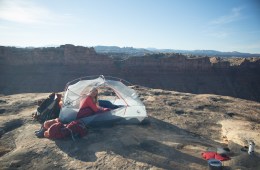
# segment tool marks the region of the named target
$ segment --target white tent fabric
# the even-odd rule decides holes
[[[91,88],[95,87],[98,88],[108,88],[114,91],[118,98],[114,101],[109,101],[116,105],[121,105],[116,109],[107,112],[96,114],[81,119],[87,124],[95,122],[96,123],[106,121],[121,119],[128,120],[137,120],[137,122],[141,122],[147,115],[145,107],[141,100],[138,97],[136,91],[125,85],[122,82],[114,80],[106,80],[103,75],[95,79],[85,80],[80,80],[75,83],[68,86],[64,96],[63,102],[64,104],[61,110],[60,118],[62,122],[67,123],[72,121],[76,119],[79,109],[79,105],[80,101],[86,97]]]

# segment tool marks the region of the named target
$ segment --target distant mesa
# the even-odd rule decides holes
[[[79,64],[79,65],[83,64],[111,65],[111,67],[118,67],[120,64],[120,68],[135,67],[136,65],[160,67],[161,69],[174,70],[190,70],[194,69],[199,70],[207,70],[213,68],[227,69],[230,67],[236,66],[255,68],[259,66],[259,58],[257,57],[245,59],[246,58],[236,58],[228,59],[218,56],[221,55],[228,54],[232,55],[235,53],[240,55],[251,56],[255,54],[238,53],[238,52],[225,53],[211,50],[201,50],[189,51],[193,54],[188,55],[188,51],[182,50],[161,50],[153,49],[153,51],[141,48],[125,47],[121,48],[116,46],[101,46],[91,47],[75,46],[71,44],[66,44],[58,47],[26,48],[21,48],[0,46],[0,58],[1,64],[8,65],[19,65],[42,64],[59,64],[64,65]],[[200,55],[202,54],[208,54],[208,56]],[[125,62],[116,62],[121,60]]]
[[[119,48],[115,46],[109,47],[104,46],[90,47],[76,46],[69,44],[56,47],[28,48],[5,47],[0,45],[0,94],[10,94],[26,92],[49,92],[53,91],[58,92],[63,90],[64,86],[67,82],[80,77],[91,75],[108,75],[122,78],[127,80],[132,83],[153,88],[158,88],[198,94],[216,94],[237,97],[256,101],[260,101],[260,57],[249,57],[245,58],[237,57],[220,57],[216,55],[203,56],[199,55],[190,55],[177,52],[152,52],[146,49],[138,49],[130,47]],[[196,51],[196,53],[212,53],[216,54],[216,51]]]

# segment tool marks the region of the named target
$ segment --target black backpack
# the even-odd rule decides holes
[[[48,98],[43,100],[44,101],[38,101],[38,103],[39,107],[38,107],[36,112],[32,115],[34,119],[35,119],[41,123],[46,122],[44,121],[54,119],[59,117],[60,110],[60,106],[59,103],[61,100],[61,95],[59,94],[51,93]]]

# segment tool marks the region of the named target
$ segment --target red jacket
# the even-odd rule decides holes
[[[80,109],[77,115],[77,119],[89,116],[95,114],[93,113],[105,112],[103,111],[107,111],[110,109],[104,108],[103,108],[99,106],[95,103],[94,103],[92,98],[89,95],[88,97],[81,101],[80,104]]]
[[[89,96],[88,97],[81,101],[80,104],[80,109],[86,108],[90,108],[93,112],[96,112],[100,111],[100,110],[96,103],[94,103],[92,98]]]

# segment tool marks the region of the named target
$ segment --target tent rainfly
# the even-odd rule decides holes
[[[105,122],[112,122],[141,123],[147,116],[146,110],[144,105],[138,97],[136,91],[125,85],[121,81],[115,80],[109,80],[102,76],[97,77],[99,78],[92,79],[80,78],[68,83],[66,87],[65,93],[64,95],[63,104],[59,118],[63,123],[67,123],[72,121],[76,119],[79,108],[80,101],[85,98],[90,89],[94,87],[103,89],[103,88],[112,90],[116,94],[117,98],[113,99],[105,99],[115,105],[120,106],[119,108],[105,112],[92,115],[87,117],[81,118],[85,124],[102,124]]]

